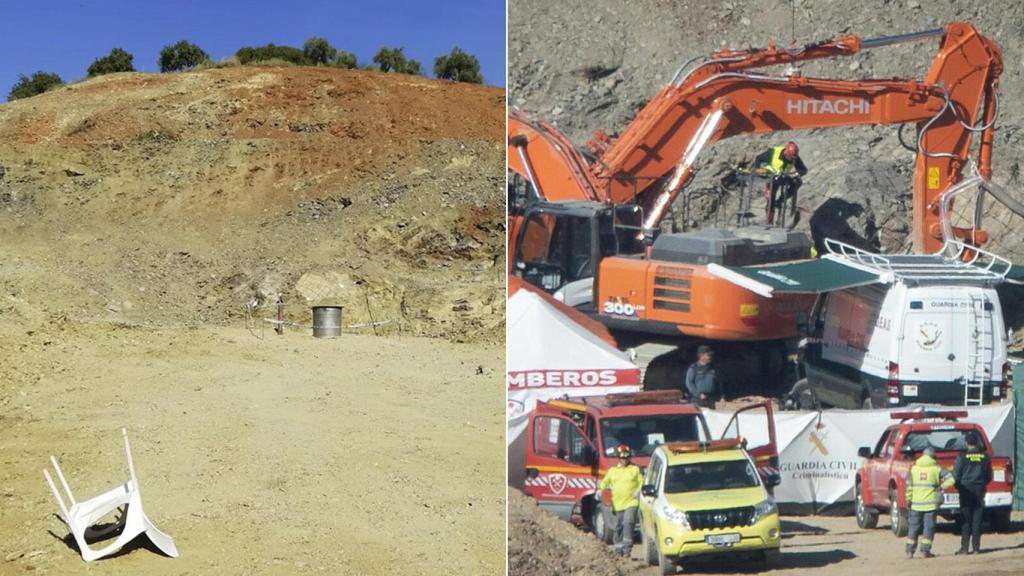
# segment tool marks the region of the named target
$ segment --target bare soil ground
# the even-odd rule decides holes
[[[395,74],[294,67],[236,67],[178,74],[113,74],[0,107],[0,574],[48,573],[229,574],[497,574],[504,566],[503,417],[504,91]],[[148,515],[176,540],[182,558],[173,561],[138,548],[87,566],[69,546],[41,472],[51,453],[60,459],[79,497],[96,495],[126,480],[120,428],[130,432]],[[333,341],[310,337],[310,305],[343,304],[345,335]],[[278,297],[284,301],[285,336],[276,336],[262,320],[273,316]],[[256,329],[244,328],[247,304]],[[366,322],[387,321],[372,332]]]
[[[1019,574],[1021,553],[1024,549],[1024,513],[1014,513],[1014,531],[1006,534],[986,534],[982,540],[983,555],[954,556],[953,552],[959,547],[959,535],[952,534],[952,523],[941,522],[934,546],[935,559],[905,559],[902,540],[892,534],[883,518],[876,530],[860,530],[852,517],[784,517],[782,521],[783,545],[780,565],[768,571],[757,562],[739,564],[725,559],[688,564],[680,573],[722,574],[751,573],[807,575],[828,573],[861,576],[898,573],[905,576],[929,576],[933,574],[997,576]],[[591,535],[538,509],[532,500],[516,490],[510,490],[509,501],[510,534],[509,539],[509,574],[590,574],[604,576],[633,574],[654,576],[659,570],[643,563],[639,544],[634,546],[631,558],[626,560],[614,556]]]
[[[504,563],[503,417],[497,383],[504,366],[501,348],[489,345],[453,344],[435,339],[347,335],[326,341],[295,332],[258,340],[242,328],[154,329],[68,324],[56,330],[0,338],[2,396],[0,410],[0,574],[128,574],[498,574]],[[79,500],[98,494],[128,479],[120,428],[128,428],[147,513],[158,527],[175,538],[181,557],[172,560],[138,547],[87,566],[64,539],[67,533],[41,473],[50,454],[57,456]]]

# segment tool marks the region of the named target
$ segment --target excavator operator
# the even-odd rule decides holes
[[[758,155],[754,160],[755,172],[766,180],[765,185],[766,215],[769,226],[775,223],[776,212],[782,219],[781,224],[785,225],[785,206],[787,201],[791,202],[790,215],[790,226],[795,226],[797,222],[797,192],[801,183],[800,177],[806,174],[808,170],[799,155],[799,149],[795,142],[790,141],[784,145],[770,148]],[[794,170],[798,176],[792,177]]]

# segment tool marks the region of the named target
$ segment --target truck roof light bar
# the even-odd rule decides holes
[[[661,390],[657,391],[650,391],[631,393],[609,394],[607,397],[607,404],[612,407],[617,406],[623,406],[643,404],[670,404],[683,403],[682,394],[680,390]]]
[[[964,410],[950,411],[942,411],[918,409],[919,410],[891,412],[890,417],[896,419],[903,421],[912,420],[937,419],[955,421],[961,418],[967,418],[968,412]]]
[[[741,448],[746,447],[746,439],[741,436],[739,437],[708,441],[690,441],[670,442],[666,444],[667,448],[672,452],[678,454],[686,453],[703,452]]]

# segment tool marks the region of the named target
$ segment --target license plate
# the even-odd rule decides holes
[[[903,385],[903,396],[918,396],[918,385]]]
[[[715,546],[730,546],[740,541],[741,539],[741,535],[737,533],[731,533],[727,534],[718,534],[705,536],[705,543]]]
[[[943,493],[943,500],[944,498],[943,504],[947,506],[959,506],[959,493]]]

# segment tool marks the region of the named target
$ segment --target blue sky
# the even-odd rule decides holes
[[[403,47],[406,56],[420,61],[426,74],[432,75],[434,58],[457,46],[479,58],[486,84],[500,86],[505,85],[505,0],[396,0],[379,2],[331,0],[133,0],[6,0],[0,24],[0,92],[4,97],[22,74],[28,75],[38,70],[57,73],[67,82],[82,79],[93,60],[108,53],[112,47],[121,47],[134,55],[134,66],[139,71],[158,72],[157,56],[162,47],[184,39],[197,44],[215,59],[230,57],[239,48],[270,43],[300,47],[309,36],[323,36],[337,48],[355,53],[361,65],[370,62],[380,46]]]

